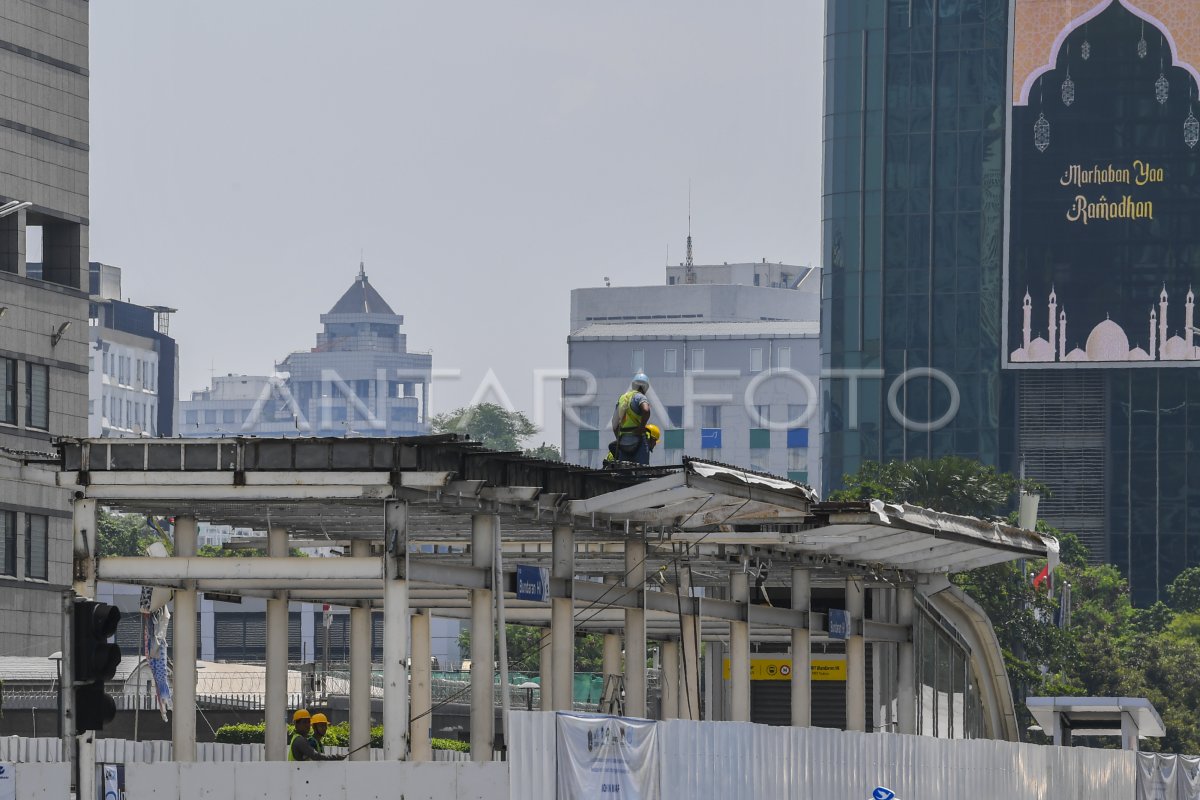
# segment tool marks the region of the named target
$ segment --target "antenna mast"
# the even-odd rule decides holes
[[[690,284],[694,284],[696,280],[694,269],[693,254],[693,243],[691,227],[691,183],[689,179],[688,216],[688,234],[686,242],[685,283]]]

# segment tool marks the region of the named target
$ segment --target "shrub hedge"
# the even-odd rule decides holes
[[[217,729],[215,736],[217,742],[234,744],[265,743],[265,723],[237,723],[224,725]],[[345,722],[328,726],[324,740],[326,746],[347,747],[349,742],[349,724]],[[450,739],[432,738],[432,748],[436,750],[450,750],[462,752],[468,752],[470,748],[469,743]],[[383,747],[383,726],[376,726],[371,729],[371,747]],[[287,737],[290,741],[294,728],[289,724]]]

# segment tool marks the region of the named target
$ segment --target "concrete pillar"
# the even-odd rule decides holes
[[[672,641],[662,641],[660,645],[661,658],[660,663],[661,706],[660,713],[660,719],[674,719],[681,717],[680,708],[682,704],[679,680],[679,643]]]
[[[916,734],[916,706],[917,688],[915,684],[916,665],[915,656],[915,614],[914,591],[910,586],[897,588],[897,622],[908,630],[906,641],[898,643],[897,704],[897,732],[904,734]]]
[[[644,593],[645,589],[645,542],[640,532],[625,539],[626,586],[639,594],[639,607],[625,609],[625,712],[627,716],[646,718],[646,637]]]
[[[792,654],[791,717],[793,726],[807,727],[811,725],[811,658],[810,631],[806,629],[793,629],[791,646]],[[806,569],[794,568],[791,573],[792,581],[792,609],[801,612],[807,624],[811,600],[811,572]]]
[[[845,604],[850,620],[850,629],[846,644],[847,679],[846,694],[846,729],[853,731],[866,731],[865,660],[865,642],[862,631],[865,603],[865,590],[862,577],[851,577],[846,580],[845,589]]]
[[[682,672],[680,681],[678,713],[680,718],[699,721],[700,717],[700,645],[698,621],[694,615],[684,614],[681,620],[681,636],[680,647]],[[691,597],[691,569],[688,567],[679,571],[679,592],[686,597]]]
[[[431,619],[428,609],[414,614],[411,618],[412,654],[411,681],[410,686],[411,694],[410,751],[412,761],[433,761],[431,741],[432,708],[432,652]]]
[[[602,660],[602,672],[606,682],[610,676],[620,675],[622,669],[621,660],[621,638],[619,634],[613,633],[606,633],[603,637]],[[605,584],[615,584],[619,582],[619,576],[610,575],[605,577]]]
[[[750,721],[750,654],[749,623],[743,620],[729,622],[730,652],[730,680],[731,684],[730,721]],[[744,572],[733,572],[730,577],[730,597],[733,602],[743,604],[743,612],[748,620],[749,588],[749,575]]]
[[[408,754],[409,704],[408,661],[409,657],[409,606],[407,573],[408,553],[407,532],[408,504],[400,501],[387,501],[385,505],[385,526],[384,625],[385,633],[383,647],[384,696],[383,702],[384,756],[388,761],[405,760]]]
[[[470,720],[472,760],[478,762],[491,761],[493,756],[494,724],[493,696],[494,638],[493,598],[491,590],[474,589],[470,591],[471,603],[471,709]],[[472,563],[474,567],[491,571],[494,558],[494,531],[493,514],[473,514],[472,519]]]
[[[1139,728],[1131,713],[1127,711],[1122,711],[1121,716],[1121,746],[1123,750],[1135,751],[1139,751],[1138,732]]]
[[[552,654],[553,673],[552,688],[552,708],[557,711],[570,711],[573,707],[573,676],[574,646],[573,603],[572,597],[560,598],[555,596],[551,602]],[[574,572],[574,532],[570,526],[554,526],[552,533],[552,563],[551,576],[556,585],[565,580],[569,586]]]
[[[287,752],[288,690],[288,591],[276,590],[266,604],[266,662],[264,712],[266,728],[265,733],[265,760],[286,760]],[[288,555],[288,540],[286,528],[273,526],[268,529],[267,556],[273,558],[282,558]]]
[[[173,692],[172,734],[174,759],[181,762],[193,762],[196,758],[196,674],[197,624],[197,594],[194,581],[186,581],[183,587],[174,591]],[[181,516],[176,518],[174,529],[174,555],[182,557],[194,557],[197,551],[197,528],[195,516]]]
[[[539,709],[543,711],[552,710],[553,673],[552,664],[552,635],[549,629],[545,629],[541,632],[539,650],[539,674],[540,678]]]
[[[350,608],[350,645],[349,736],[350,760],[370,761],[370,751],[366,746],[370,739],[372,642],[371,606],[368,600]],[[351,542],[351,557],[369,557],[371,553],[370,541],[363,539],[356,539]]]
[[[199,600],[200,612],[200,659],[206,661],[215,661],[215,615],[213,601],[203,597]]]
[[[720,641],[708,641],[707,646],[707,651],[705,659],[705,672],[706,670],[704,717],[705,721],[723,721],[727,719],[726,697],[724,673],[724,664],[727,652],[724,643]]]

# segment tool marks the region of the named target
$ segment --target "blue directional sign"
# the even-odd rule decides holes
[[[850,616],[848,611],[840,609],[829,609],[827,617],[827,627],[830,638],[844,640],[848,638],[850,634]]]
[[[871,800],[893,800],[896,796],[894,792],[884,787],[878,787],[873,790],[871,797]]]
[[[550,599],[549,568],[527,565],[517,565],[517,599],[544,602]]]

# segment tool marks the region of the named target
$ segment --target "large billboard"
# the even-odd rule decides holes
[[[1200,1],[1186,0],[1012,0],[1011,99],[1008,135],[1008,242],[1005,277],[1005,366],[1010,368],[1200,366],[1200,321],[1195,314],[1195,291],[1200,289],[1200,26]]]

